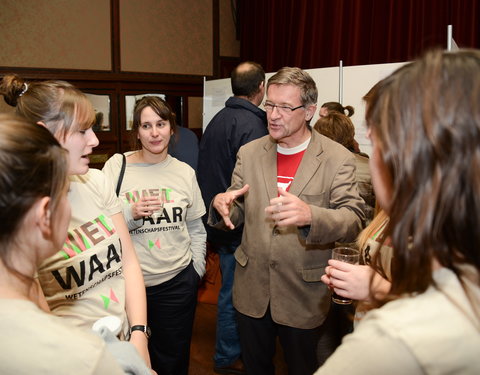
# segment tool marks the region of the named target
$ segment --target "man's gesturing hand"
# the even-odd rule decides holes
[[[226,226],[231,229],[234,229],[235,227],[231,221],[229,216],[230,212],[230,208],[234,200],[243,195],[249,190],[249,184],[245,184],[241,189],[229,191],[224,193],[217,194],[214,198],[213,202],[213,206],[221,216]]]
[[[270,200],[270,206],[266,207],[265,210],[266,217],[274,221],[276,226],[283,227],[291,225],[301,226],[310,225],[312,220],[312,215],[310,207],[298,197],[278,187],[279,196]]]

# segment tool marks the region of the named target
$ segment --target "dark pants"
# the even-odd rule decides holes
[[[311,375],[318,369],[317,354],[317,345],[320,339],[321,327],[310,329],[300,329],[278,324],[273,321],[270,312],[270,307],[263,318],[254,318],[238,313],[238,322],[242,352],[242,356],[248,375],[274,375],[275,371],[273,359],[275,353],[276,337],[278,336],[283,349],[285,360],[287,364],[289,375]]]
[[[149,350],[152,367],[159,375],[188,375],[190,348],[197,297],[199,277],[194,268],[192,263],[172,279],[159,285],[146,288],[148,323],[152,331],[152,336],[149,341]]]
[[[330,310],[324,323],[321,330],[321,339],[317,348],[317,357],[320,367],[341,343],[344,336],[353,332],[353,321],[355,313],[355,308],[353,304],[347,305],[336,304],[332,300]]]

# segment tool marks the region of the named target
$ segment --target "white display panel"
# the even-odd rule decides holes
[[[232,92],[231,88],[230,79],[222,79],[206,81],[204,80],[203,112],[203,133],[208,124],[217,112],[224,108],[227,99],[232,96]]]
[[[371,143],[365,136],[366,132],[365,119],[365,104],[363,100],[364,95],[379,81],[387,76],[406,63],[400,63],[381,64],[369,65],[363,65],[343,67],[343,105],[350,105],[355,108],[355,112],[351,119],[355,127],[355,138],[360,146],[360,150],[370,155],[371,153]]]

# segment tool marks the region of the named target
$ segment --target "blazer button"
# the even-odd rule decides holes
[[[280,232],[277,228],[276,226],[275,226],[272,231],[272,235],[275,236],[279,235],[280,233]]]
[[[270,266],[272,269],[276,268],[277,264],[275,261],[271,261],[273,262],[270,262]]]

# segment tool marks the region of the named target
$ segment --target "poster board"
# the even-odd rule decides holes
[[[361,151],[371,155],[371,142],[365,137],[366,133],[365,114],[365,105],[363,97],[377,82],[386,77],[400,67],[406,63],[401,63],[378,64],[372,65],[365,65],[351,66],[343,68],[343,105],[350,105],[355,108],[355,112],[351,119],[355,127],[355,138],[359,144]]]
[[[370,142],[365,136],[366,131],[364,118],[365,112],[365,106],[362,98],[370,89],[374,84],[406,63],[396,63],[352,66],[342,67],[335,67],[311,69],[305,69],[316,82],[318,91],[318,101],[317,110],[311,122],[312,127],[318,119],[319,108],[323,103],[333,101],[339,101],[340,90],[339,83],[341,80],[343,84],[343,105],[350,105],[355,108],[355,112],[351,119],[355,126],[356,132],[355,137],[359,144],[361,151],[370,154],[371,150]],[[204,81],[203,116],[203,131],[217,112],[224,108],[225,102],[232,95],[230,79],[220,79],[216,80]],[[270,77],[275,73],[267,73],[266,78]]]

